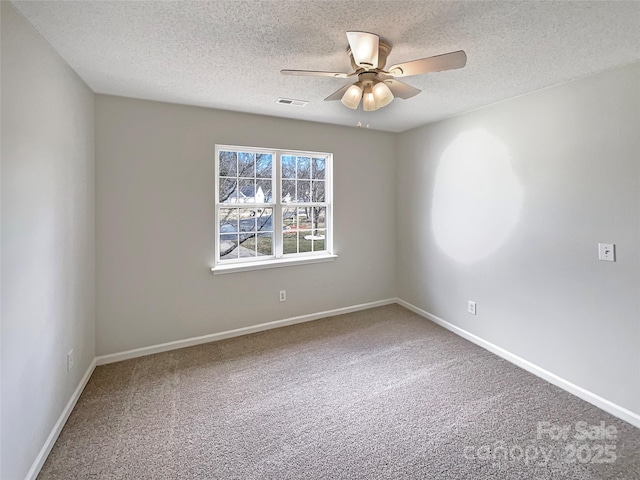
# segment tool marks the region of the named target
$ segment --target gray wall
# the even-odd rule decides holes
[[[1,254],[2,296],[1,352],[2,356],[2,479],[23,479],[95,355],[94,284],[95,209],[94,199],[94,95],[78,77],[15,11],[9,2],[1,2],[2,68],[1,200],[2,232]],[[66,372],[66,353],[72,349],[75,353],[75,367],[70,373]]]
[[[517,98],[402,134],[398,137],[398,296],[412,304],[505,349],[561,377],[640,414],[640,208],[640,63]],[[617,263],[597,261],[598,242],[617,244]],[[467,300],[477,301],[477,317],[466,313]]]
[[[96,99],[97,325],[97,354],[101,355],[253,325],[286,318],[395,297],[395,233],[389,221],[395,214],[395,135],[388,133],[161,103],[98,95]],[[215,143],[332,152],[334,156],[334,200],[336,204],[334,246],[339,257],[335,262],[220,275],[212,275],[214,230],[214,149]],[[287,289],[287,302],[279,303],[277,291]]]

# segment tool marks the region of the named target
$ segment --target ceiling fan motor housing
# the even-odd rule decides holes
[[[382,70],[386,63],[389,54],[391,50],[391,45],[387,42],[381,39],[379,41],[378,64],[379,65],[373,66],[368,70],[378,69]],[[362,69],[362,66],[358,65],[354,60],[352,51],[350,45],[347,50],[353,69],[357,71],[358,70]]]

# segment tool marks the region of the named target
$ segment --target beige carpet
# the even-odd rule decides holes
[[[640,431],[397,305],[393,305],[113,364],[97,368],[42,469],[39,479],[454,479],[640,479]],[[582,438],[585,429],[597,435],[602,426],[609,438]]]

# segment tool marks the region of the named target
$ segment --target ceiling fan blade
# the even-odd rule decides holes
[[[389,68],[388,73],[394,77],[404,77],[414,75],[460,68],[465,67],[467,58],[465,52],[461,50],[445,54],[394,65]]]
[[[346,33],[354,61],[358,66],[367,69],[373,69],[378,67],[379,39],[378,35],[365,32],[351,31],[346,32]]]
[[[283,69],[280,73],[284,75],[305,76],[320,76],[338,78],[347,78],[354,74],[353,73],[349,74],[350,73],[332,72],[320,71],[298,70],[291,70]]]
[[[351,84],[348,84],[338,90],[323,100],[327,101],[340,100],[341,100],[344,94],[349,87],[351,87]]]
[[[407,99],[416,95],[421,92],[421,90],[398,80],[391,79],[389,80],[385,80],[384,82],[389,88],[393,94],[397,98]]]

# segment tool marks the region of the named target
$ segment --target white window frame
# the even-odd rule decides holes
[[[332,153],[242,146],[221,145],[215,144],[215,218],[214,265],[211,269],[214,274],[227,273],[304,264],[332,261],[337,258],[333,249],[333,157]],[[258,154],[272,154],[272,201],[268,203],[223,203],[219,201],[219,187],[220,183],[219,160],[220,151],[243,152]],[[220,260],[220,210],[224,208],[238,208],[272,208],[273,244],[273,255]],[[282,182],[282,159],[284,155],[300,156],[325,159],[325,202],[283,202],[281,194]],[[283,254],[283,210],[289,208],[303,208],[306,207],[325,207],[325,251]]]

